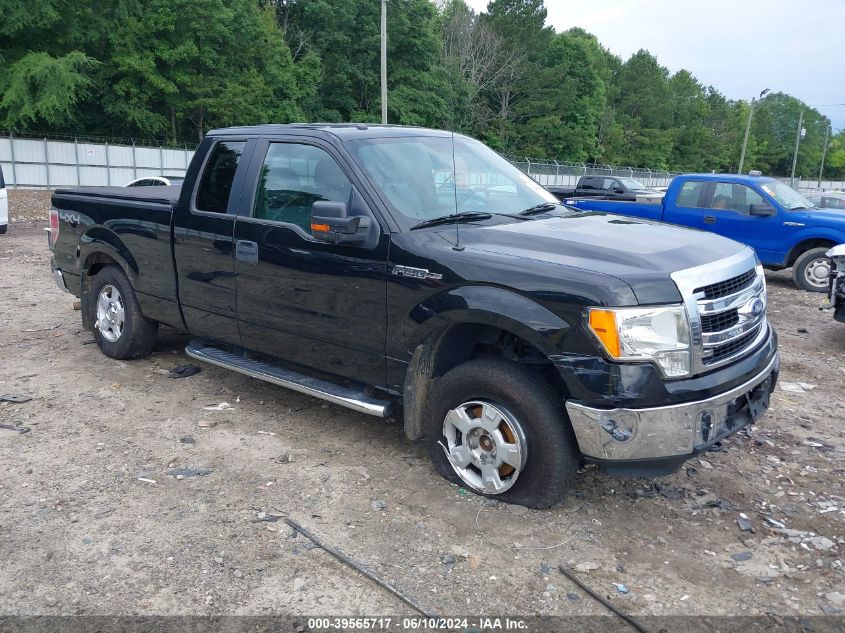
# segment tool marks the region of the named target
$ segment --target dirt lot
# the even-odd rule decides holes
[[[845,469],[842,427],[845,416],[845,327],[817,309],[820,297],[795,290],[785,273],[768,274],[772,321],[779,332],[783,359],[781,381],[807,384],[801,393],[778,390],[763,422],[673,475],[655,482],[616,479],[588,467],[561,506],[543,512],[487,502],[439,479],[420,446],[405,441],[400,427],[211,366],[186,379],[169,379],[167,369],[186,361],[183,336],[163,330],[156,353],[147,359],[123,363],[103,356],[83,329],[71,295],[61,293],[50,280],[44,221],[48,196],[11,192],[13,225],[0,240],[0,394],[27,394],[32,401],[0,405],[0,614],[409,614],[407,605],[299,537],[278,517],[284,513],[376,571],[431,610],[438,613],[605,614],[604,610],[557,571],[560,562],[577,566],[581,579],[621,608],[641,616],[688,614],[829,614],[845,609]],[[167,472],[175,468],[210,468],[209,474],[178,479]],[[742,531],[736,518],[746,515],[754,531]],[[207,411],[205,406],[225,401],[232,409]]]

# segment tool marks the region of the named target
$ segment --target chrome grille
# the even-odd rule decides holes
[[[735,255],[719,262],[673,273],[672,277],[681,292],[690,322],[691,342],[693,350],[692,374],[698,374],[727,364],[746,354],[759,345],[769,332],[766,317],[766,290],[762,269],[758,269],[756,257],[751,249],[745,249]]]
[[[754,268],[730,279],[701,287],[694,290],[694,294],[703,293],[705,299],[715,299],[727,296],[735,293],[747,287],[753,283],[756,277],[756,272]]]
[[[731,328],[739,322],[740,318],[737,309],[732,309],[725,312],[712,315],[706,315],[701,318],[703,332],[717,332]]]
[[[731,358],[750,344],[756,337],[758,333],[758,327],[744,334],[739,336],[724,344],[712,348],[711,354],[703,358],[704,365],[711,365],[727,358]]]

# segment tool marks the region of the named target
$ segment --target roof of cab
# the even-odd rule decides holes
[[[690,178],[698,180],[717,180],[723,182],[733,182],[737,183],[746,182],[750,180],[773,180],[772,176],[760,175],[736,174],[702,173],[692,173],[688,174],[683,174],[678,178]]]
[[[446,137],[451,135],[451,131],[429,129],[420,127],[363,123],[293,123],[291,124],[267,124],[252,126],[241,126],[216,129],[209,132],[209,136],[251,135],[268,136],[287,135],[291,134],[312,136],[330,135],[342,140],[348,140],[368,138],[430,136]]]

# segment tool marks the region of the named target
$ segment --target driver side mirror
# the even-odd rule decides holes
[[[346,202],[317,201],[312,204],[311,215],[311,227],[312,235],[317,239],[334,244],[357,244],[366,242],[369,234],[370,218],[363,216],[349,216],[349,210]]]
[[[770,216],[774,216],[776,213],[775,209],[767,203],[756,203],[750,205],[749,210],[749,214],[752,216],[765,217]]]
[[[625,191],[621,186],[617,185],[613,187],[613,191],[617,194],[623,194],[626,192]]]

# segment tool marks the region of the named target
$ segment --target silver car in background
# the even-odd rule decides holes
[[[822,193],[814,193],[806,194],[805,197],[813,203],[817,208],[845,210],[845,193],[835,192],[824,192]]]

